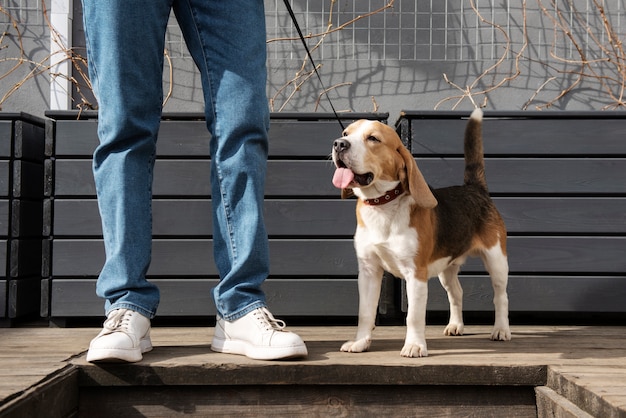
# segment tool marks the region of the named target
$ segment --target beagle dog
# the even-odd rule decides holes
[[[359,198],[356,207],[357,225],[354,241],[358,262],[359,313],[356,338],[342,345],[341,352],[367,352],[371,343],[384,270],[405,280],[408,299],[407,328],[405,342],[400,354],[405,357],[424,357],[428,355],[425,331],[428,279],[436,275],[447,292],[450,305],[450,320],[444,331],[445,335],[463,335],[462,300],[463,292],[458,279],[458,271],[468,256],[480,256],[490,275],[494,291],[495,323],[490,339],[506,341],[511,339],[508,316],[506,230],[503,220],[489,196],[485,177],[482,138],[482,111],[478,108],[471,114],[465,133],[465,164],[464,185],[431,190],[425,181],[412,155],[405,147],[393,128],[376,121],[360,120],[348,126],[341,137],[333,142],[332,156],[336,169],[332,183],[342,190],[342,198],[354,193]]]

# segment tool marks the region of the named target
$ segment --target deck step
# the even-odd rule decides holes
[[[623,404],[622,395],[626,386],[623,373],[623,368],[594,367],[590,366],[573,368],[568,366],[550,367],[548,371],[547,386],[554,390],[557,395],[571,402],[577,407],[595,417],[618,418],[626,417],[626,409]]]
[[[308,343],[309,356],[306,362],[294,361],[263,362],[211,352],[206,345],[159,347],[150,353],[149,360],[134,364],[89,364],[81,358],[73,360],[80,370],[79,382],[80,392],[79,416],[127,416],[133,411],[145,416],[181,415],[202,416],[381,416],[464,416],[501,417],[504,409],[510,417],[537,417],[534,386],[546,384],[546,368],[533,365],[522,366],[500,365],[428,364],[423,361],[404,361],[396,352],[391,360],[385,351],[358,355],[348,355],[338,352],[334,341],[312,341]],[[375,361],[364,361],[369,357]]]
[[[250,416],[472,416],[555,417],[590,416],[612,418],[626,418],[626,370],[623,327],[515,327],[513,340],[506,343],[489,341],[491,326],[471,326],[464,337],[444,337],[439,326],[427,327],[430,357],[409,359],[400,356],[405,327],[377,327],[370,352],[356,354],[339,352],[342,342],[354,332],[354,327],[292,327],[307,343],[309,354],[306,360],[266,362],[210,351],[212,329],[203,327],[154,327],[152,335],[154,348],[141,362],[132,364],[90,364],[85,361],[85,350],[98,329],[4,329],[0,342],[0,418],[32,416],[61,417],[94,416]]]
[[[533,387],[503,387],[404,385],[243,385],[187,386],[82,387],[80,393],[79,416],[131,416],[132,412],[140,416],[186,416],[273,417],[316,416],[322,417],[339,416],[429,417],[448,416],[502,417],[502,411],[507,411],[506,417],[537,417]]]
[[[550,388],[545,386],[535,388],[537,404],[537,418],[593,418],[593,416],[584,411],[574,404]]]

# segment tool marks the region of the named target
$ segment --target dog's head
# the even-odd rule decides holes
[[[390,126],[376,121],[360,120],[349,125],[344,131],[342,137],[334,141],[332,153],[333,160],[337,169],[333,178],[333,184],[342,190],[342,197],[347,196],[352,190],[359,198],[368,199],[377,197],[394,188],[401,182],[404,190],[410,194],[418,205],[425,208],[432,208],[436,206],[437,202],[416,164],[411,153],[407,150],[394,130]]]

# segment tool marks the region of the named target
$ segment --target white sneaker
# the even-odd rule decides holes
[[[152,346],[150,338],[150,319],[130,309],[118,309],[111,312],[104,323],[103,328],[99,334],[91,341],[88,353],[86,359],[89,362],[117,362],[121,361],[128,362],[139,362],[142,358],[142,353],[152,350]]]
[[[274,318],[267,308],[259,308],[238,319],[230,322],[218,316],[211,348],[215,352],[244,355],[252,359],[265,360],[273,360],[308,356],[307,349],[303,341],[297,334],[284,330],[285,322]]]

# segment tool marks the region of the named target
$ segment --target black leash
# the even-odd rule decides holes
[[[343,131],[345,128],[330,98],[322,80],[304,37],[292,8],[288,0],[284,0],[284,3],[288,11],[294,25],[298,33],[302,43],[306,51],[308,57],[310,61],[313,66],[314,71],[321,85],[336,119],[339,123]]]

